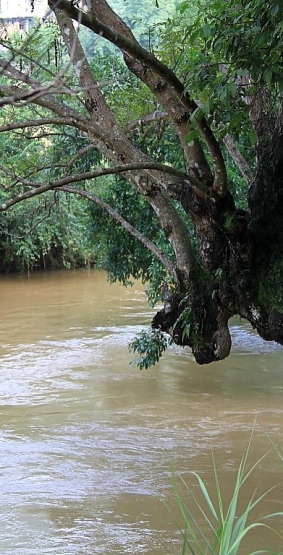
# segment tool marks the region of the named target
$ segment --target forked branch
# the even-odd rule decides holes
[[[151,70],[157,75],[161,77],[172,89],[178,97],[181,104],[186,107],[188,111],[191,115],[198,110],[198,106],[185,90],[184,86],[172,70],[157,59],[155,55],[146,50],[135,41],[120,33],[117,28],[110,27],[94,16],[90,12],[86,13],[76,7],[73,3],[66,0],[49,0],[49,5],[52,10],[60,9],[69,17],[90,29],[95,33],[103,37],[116,46],[124,53],[142,63],[144,67]],[[227,178],[226,169],[220,146],[204,116],[195,119],[195,124],[210,153],[214,169],[214,190],[221,196],[226,194],[227,190]],[[104,5],[110,9],[105,1]]]

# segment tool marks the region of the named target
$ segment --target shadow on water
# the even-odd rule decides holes
[[[148,324],[151,318],[142,288],[139,284],[127,289],[117,284],[109,286],[102,272],[75,271],[33,275],[29,278],[16,276],[0,278],[1,289],[0,406],[0,509],[0,554],[30,555],[35,554],[71,555],[139,553],[159,555],[180,553],[180,539],[173,521],[162,501],[163,497],[174,505],[172,490],[172,469],[189,476],[189,470],[197,470],[212,485],[211,446],[214,450],[224,488],[229,493],[236,468],[244,452],[255,418],[257,430],[252,447],[251,460],[256,460],[270,448],[266,434],[280,447],[282,432],[282,351],[277,345],[265,343],[243,322],[232,321],[233,351],[228,360],[202,368],[195,364],[189,351],[172,347],[156,367],[143,372],[129,366],[127,344],[134,334]],[[282,481],[282,471],[274,452],[260,464],[258,476],[251,480],[247,494],[251,494],[259,483],[263,489]],[[278,501],[273,498],[263,507],[271,510]]]

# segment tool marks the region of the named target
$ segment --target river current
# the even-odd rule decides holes
[[[0,555],[68,555],[119,554],[176,555],[182,552],[178,525],[183,523],[175,499],[174,480],[181,476],[188,483],[193,495],[199,495],[191,471],[197,471],[213,491],[212,450],[216,461],[224,502],[228,502],[238,466],[254,429],[248,463],[249,467],[264,456],[245,485],[241,499],[243,505],[252,495],[276,486],[255,511],[255,519],[267,512],[283,510],[283,465],[274,447],[283,453],[282,429],[283,351],[278,345],[262,341],[245,322],[232,321],[233,352],[227,360],[200,368],[194,361],[189,350],[172,346],[155,367],[142,372],[129,365],[132,356],[128,352],[127,345],[134,335],[149,324],[153,313],[147,306],[142,284],[124,289],[120,284],[108,284],[104,272],[79,270],[65,272],[35,273],[30,276],[1,276],[0,381]],[[283,544],[283,540],[263,529],[250,535],[242,554],[263,547],[261,541],[278,551]],[[180,482],[181,493],[193,507],[193,500]],[[272,521],[278,531],[283,530],[283,518]]]

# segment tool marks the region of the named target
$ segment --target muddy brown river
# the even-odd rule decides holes
[[[260,493],[271,487],[276,486],[255,512],[255,519],[267,512],[283,510],[283,466],[271,442],[283,453],[283,350],[272,343],[265,343],[242,321],[231,322],[234,347],[229,360],[203,367],[195,365],[189,350],[171,347],[156,367],[142,372],[131,366],[127,344],[134,334],[147,325],[151,317],[141,285],[125,288],[107,283],[104,273],[95,271],[68,271],[45,274],[37,273],[28,276],[0,276],[1,295],[0,316],[0,555],[114,555],[119,554],[176,555],[181,553],[180,535],[174,517],[182,525],[174,497],[172,477],[181,475],[197,495],[197,489],[189,471],[199,471],[209,488],[213,488],[211,448],[214,452],[225,503],[229,500],[237,467],[245,451],[253,425],[255,429],[248,466],[267,453],[245,485],[241,499],[242,504],[256,492]],[[282,548],[283,540],[263,529],[253,532],[240,553],[244,555],[267,544],[278,552]],[[280,533],[283,528],[283,518],[271,521]],[[186,503],[193,505],[192,498],[184,492]]]

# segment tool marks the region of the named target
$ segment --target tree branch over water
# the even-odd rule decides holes
[[[190,347],[198,364],[207,364],[229,356],[231,344],[228,322],[234,314],[247,319],[263,338],[283,344],[282,287],[283,274],[282,141],[282,31],[283,5],[268,10],[265,0],[245,3],[245,10],[239,12],[237,0],[228,4],[205,1],[192,12],[186,2],[160,27],[158,39],[145,48],[119,14],[118,4],[113,10],[106,0],[87,0],[84,11],[76,1],[48,0],[55,18],[26,39],[9,37],[6,42],[6,59],[1,59],[0,105],[1,109],[0,135],[3,158],[1,166],[1,212],[5,225],[9,207],[16,214],[22,212],[17,206],[25,201],[27,207],[35,206],[36,221],[40,221],[41,203],[35,201],[41,194],[47,206],[54,190],[63,205],[68,194],[77,207],[68,220],[78,217],[82,230],[90,217],[111,274],[125,282],[131,273],[152,283],[160,300],[165,285],[170,284],[163,309],[158,311],[153,320],[153,327],[170,335],[177,344]],[[102,208],[84,213],[80,199],[85,199]],[[106,226],[109,216],[122,227]],[[63,230],[54,225],[56,241]],[[120,54],[112,54],[109,46],[115,45]],[[247,104],[247,83],[251,103]],[[152,253],[159,263],[152,262]]]
[[[134,237],[146,247],[161,263],[172,277],[176,283],[178,283],[178,279],[174,265],[170,261],[166,255],[151,241],[147,238],[135,228],[127,221],[115,210],[108,204],[98,197],[86,191],[65,186],[61,186],[60,190],[70,193],[78,195],[98,205],[104,210],[127,231],[131,235]]]

